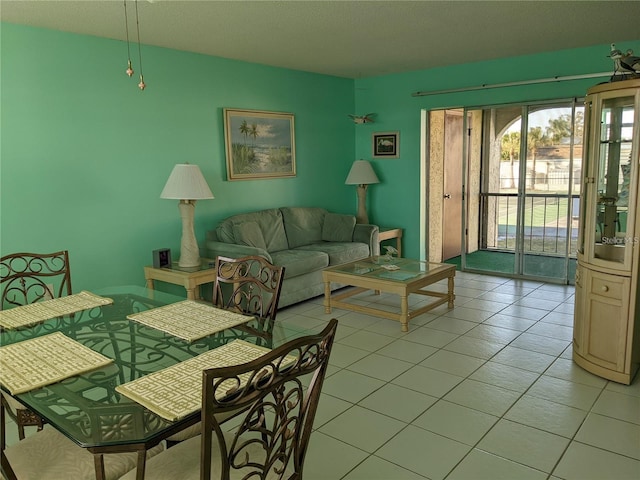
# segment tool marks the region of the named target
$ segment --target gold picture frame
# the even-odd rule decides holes
[[[227,177],[228,181],[259,179],[296,177],[294,114],[290,113],[224,108],[224,127],[227,170]]]

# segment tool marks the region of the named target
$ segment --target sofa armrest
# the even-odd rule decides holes
[[[207,258],[215,259],[218,256],[222,256],[232,258],[238,258],[246,256],[259,256],[264,258],[270,262],[273,262],[271,256],[266,250],[259,248],[245,245],[241,245],[209,240],[208,239],[205,246]]]
[[[353,237],[353,241],[365,243],[369,246],[370,255],[375,256],[380,255],[380,250],[378,237],[379,233],[379,228],[377,225],[367,224],[356,224],[354,230]]]

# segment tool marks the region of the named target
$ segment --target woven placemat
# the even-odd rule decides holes
[[[210,305],[190,300],[183,301],[134,314],[128,315],[127,318],[172,335],[190,342],[194,341],[212,334],[250,321],[253,317],[214,307]]]
[[[256,359],[272,350],[252,344],[242,340],[235,340],[229,343],[167,368],[144,376],[136,380],[117,386],[115,390],[139,403],[158,415],[168,420],[175,421],[201,409],[202,401],[202,371],[210,368],[242,364]],[[296,360],[291,356],[285,364]]]
[[[110,364],[113,360],[96,352],[59,332],[0,347],[0,383],[14,395],[54,383],[73,376]]]
[[[99,296],[87,291],[82,292],[64,297],[38,302],[5,310],[0,312],[0,327],[7,329],[13,329],[21,327],[33,325],[49,319],[85,310],[104,305],[112,304],[113,300],[109,298]]]

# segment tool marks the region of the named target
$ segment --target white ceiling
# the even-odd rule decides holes
[[[623,42],[640,40],[640,1],[523,1],[435,1],[365,0],[213,1],[138,0],[138,10],[141,42],[145,44],[312,72],[351,78],[358,78],[552,51],[616,42],[623,51],[630,47]],[[123,0],[46,1],[24,0],[16,1],[0,0],[0,19],[4,21],[121,40],[126,40]],[[126,0],[131,40],[135,42],[135,0]]]

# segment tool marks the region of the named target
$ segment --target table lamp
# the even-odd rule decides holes
[[[358,210],[356,217],[356,222],[360,224],[368,224],[369,222],[366,206],[366,191],[369,184],[379,183],[379,180],[370,163],[365,160],[356,160],[353,164],[344,184],[357,185]]]
[[[166,199],[180,199],[179,206],[180,213],[182,220],[182,232],[180,258],[178,263],[180,267],[195,267],[200,266],[199,248],[194,233],[194,216],[196,200],[213,199],[214,197],[198,166],[186,163],[175,165],[165,185],[160,197]]]

